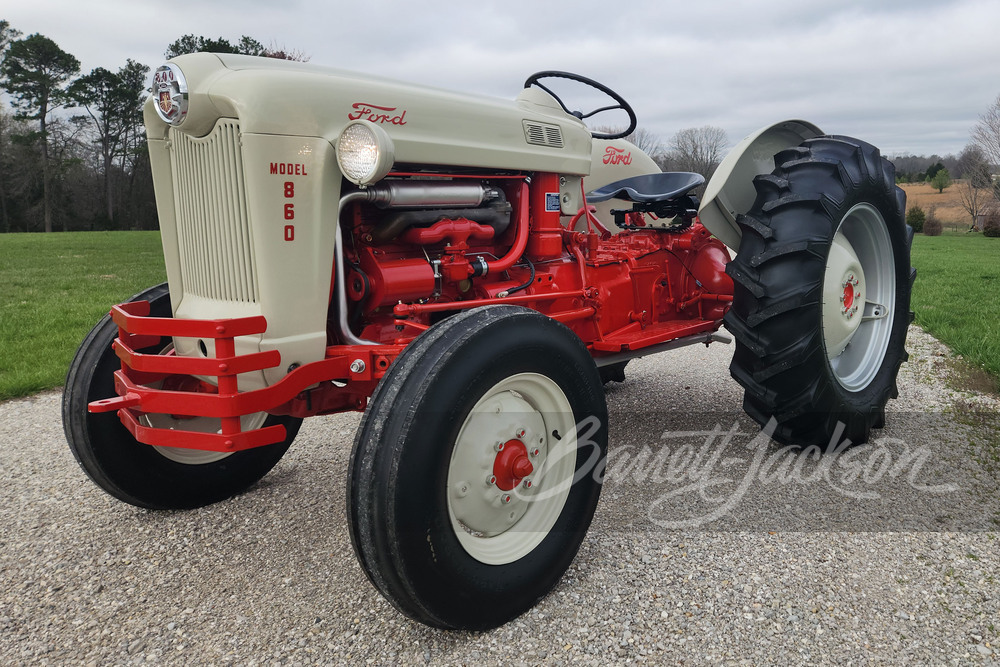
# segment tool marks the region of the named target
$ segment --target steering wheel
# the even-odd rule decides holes
[[[630,123],[627,129],[616,133],[591,133],[593,138],[604,139],[613,139],[625,137],[632,133],[637,128],[637,118],[632,108],[620,95],[601,83],[580,75],[563,71],[542,71],[529,76],[524,85],[524,89],[534,85],[545,91],[555,99],[566,113],[582,120],[603,112],[618,109],[625,111],[629,115]],[[617,104],[599,108],[584,114],[578,111],[574,112],[570,111],[559,97],[551,90],[538,81],[546,78],[561,78],[579,82],[596,89],[613,99]]]

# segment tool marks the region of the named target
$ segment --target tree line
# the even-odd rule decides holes
[[[23,35],[6,20],[0,20],[0,90],[9,96],[10,109],[0,107],[0,232],[67,231],[119,229],[157,229],[157,220],[142,112],[148,92],[149,66],[130,59],[114,71],[101,67],[81,74],[79,60],[42,34]],[[246,35],[236,42],[186,34],[168,46],[164,54],[167,59],[186,53],[205,51],[243,54],[295,60],[308,60],[301,52],[264,44]]]

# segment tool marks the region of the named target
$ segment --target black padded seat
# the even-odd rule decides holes
[[[625,179],[606,185],[591,192],[586,195],[588,203],[599,203],[615,198],[627,201],[649,203],[670,200],[685,194],[706,181],[701,174],[686,172],[663,172],[637,176]]]

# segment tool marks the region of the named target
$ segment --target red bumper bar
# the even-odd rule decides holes
[[[93,413],[117,411],[118,417],[139,443],[223,452],[233,452],[280,442],[287,436],[282,425],[242,431],[240,416],[258,413],[288,414],[297,416],[363,408],[367,397],[403,346],[337,346],[328,348],[326,359],[299,367],[270,387],[239,393],[237,375],[279,366],[281,359],[278,350],[239,355],[235,354],[235,337],[264,333],[267,321],[261,316],[220,320],[186,320],[148,317],[149,303],[140,301],[114,306],[110,314],[120,330],[113,347],[123,366],[115,375],[115,386],[118,396],[89,403],[88,410]],[[135,351],[160,344],[161,338],[173,336],[215,340],[216,356],[204,358],[142,353]],[[147,413],[220,419],[220,430],[210,433],[152,427],[141,418]],[[217,377],[217,393],[155,388],[147,386],[171,377]],[[327,382],[333,380],[351,381],[351,389]],[[353,372],[350,364],[359,359],[366,363],[356,364]]]

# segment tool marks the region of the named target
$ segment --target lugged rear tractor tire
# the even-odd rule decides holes
[[[597,368],[582,341],[565,326],[533,310],[512,306],[491,306],[458,313],[431,328],[403,350],[379,385],[358,430],[351,459],[347,498],[350,534],[357,558],[372,583],[399,611],[417,621],[439,628],[481,630],[498,626],[525,612],[550,591],[571,563],[584,538],[598,503],[607,444],[607,408]]]
[[[270,471],[288,449],[303,420],[291,417],[249,416],[243,420],[261,422],[258,426],[285,425],[286,439],[280,443],[229,454],[176,448],[154,447],[137,442],[114,413],[88,413],[87,406],[90,402],[115,396],[113,373],[122,367],[111,346],[119,330],[107,314],[84,339],[69,369],[62,404],[63,427],[70,449],[88,477],[109,494],[127,503],[149,509],[190,509],[220,501],[243,491]],[[136,294],[130,301],[149,300],[152,317],[171,317],[169,291],[165,283]],[[181,420],[177,428],[188,430],[217,428],[218,420]],[[167,349],[167,345],[140,350],[153,355]],[[155,417],[162,428],[174,417],[164,415]]]
[[[908,305],[915,272],[910,265],[911,229],[904,223],[905,193],[894,184],[894,168],[872,145],[844,136],[817,137],[776,155],[774,172],[755,177],[756,201],[748,213],[737,217],[742,233],[738,254],[726,269],[735,282],[734,302],[724,321],[737,340],[730,373],[745,388],[744,409],[761,425],[776,420],[775,441],[804,446],[839,446],[846,438],[855,444],[866,442],[872,429],[884,426],[886,402],[897,395],[896,380],[900,364],[908,358],[904,348],[907,326],[913,319]]]

